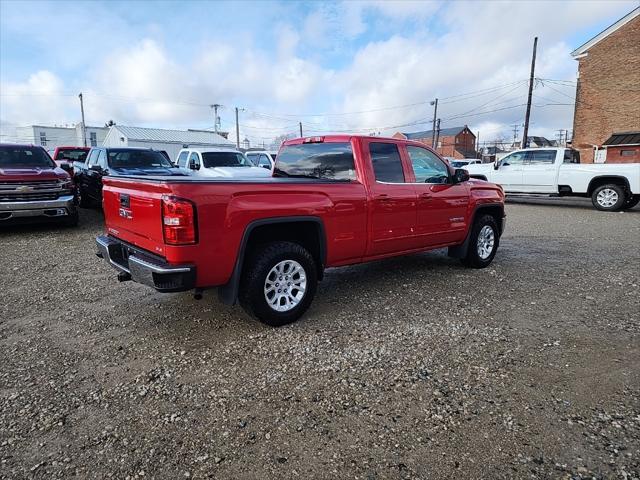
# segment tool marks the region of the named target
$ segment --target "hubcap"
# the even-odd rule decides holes
[[[270,307],[274,310],[280,312],[288,311],[296,307],[304,297],[306,288],[306,273],[303,267],[297,262],[293,260],[285,260],[276,264],[270,271],[265,280],[264,289],[265,298]]]
[[[607,188],[600,191],[597,196],[597,201],[600,206],[607,208],[613,207],[617,203],[619,199],[618,193],[614,189]]]
[[[495,242],[495,234],[493,229],[490,225],[485,225],[481,230],[478,236],[477,245],[477,251],[478,255],[482,260],[486,260],[491,254],[493,250]]]

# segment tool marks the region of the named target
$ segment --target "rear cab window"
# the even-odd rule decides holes
[[[398,147],[395,143],[371,142],[369,145],[369,151],[376,181],[384,183],[405,183],[405,178],[401,157]]]
[[[570,163],[579,164],[580,162],[580,155],[579,151],[571,149],[567,149],[566,151],[565,149],[563,163]]]
[[[284,145],[278,154],[273,176],[279,177],[310,178],[345,181],[357,180],[356,171],[352,147],[350,142],[320,142],[316,143],[308,143]]]

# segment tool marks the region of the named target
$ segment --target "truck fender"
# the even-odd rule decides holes
[[[630,184],[628,179],[624,176],[616,175],[601,175],[594,177],[591,179],[587,188],[587,193],[589,196],[598,185],[608,182],[618,183],[619,182],[623,183],[625,189],[629,192],[631,192]]]
[[[247,246],[252,233],[257,227],[268,225],[286,223],[311,222],[317,224],[320,235],[320,259],[321,265],[317,266],[321,279],[326,262],[326,234],[323,222],[320,218],[312,216],[296,216],[294,217],[280,217],[261,219],[250,222],[245,229],[239,247],[234,268],[230,278],[228,282],[218,288],[218,296],[221,302],[228,305],[235,305],[237,302],[241,276],[245,258]]]
[[[469,222],[467,234],[463,243],[459,245],[453,246],[448,248],[448,256],[454,258],[462,258],[466,257],[468,249],[473,225],[477,216],[485,211],[498,207],[501,209],[504,215],[504,205],[500,203],[488,203],[484,204],[478,205],[475,206]],[[501,222],[498,222],[498,227],[502,229]],[[502,230],[498,233],[502,235]]]

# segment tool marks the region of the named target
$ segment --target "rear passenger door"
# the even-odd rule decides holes
[[[415,234],[416,212],[416,200],[415,191],[412,184],[407,182],[407,177],[398,145],[391,142],[368,141],[363,144],[365,153],[369,158],[374,178],[370,183],[370,238],[366,256],[377,256],[417,248]]]
[[[411,145],[407,145],[406,150],[408,158],[412,167],[415,182],[414,186],[417,198],[417,209],[416,232],[418,236],[420,247],[426,248],[459,242],[464,239],[468,217],[468,202],[469,198],[468,187],[465,183],[453,184],[448,165],[433,152],[425,148]]]
[[[522,191],[530,193],[557,193],[557,177],[558,169],[556,165],[556,150],[549,150],[542,149],[538,150],[530,150],[525,160],[523,171]]]

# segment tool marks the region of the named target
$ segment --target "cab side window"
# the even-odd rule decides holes
[[[376,181],[387,183],[405,183],[404,173],[401,159],[397,145],[393,143],[385,143],[373,142],[369,144],[369,150],[374,171]]]
[[[271,164],[270,160],[267,155],[263,154],[262,153],[259,157],[258,164],[259,167],[266,167],[271,168]]]
[[[530,151],[529,155],[528,164],[555,164],[556,150],[537,150],[535,151]]]
[[[419,183],[445,184],[449,182],[449,171],[446,165],[432,152],[424,148],[413,146],[407,146],[407,151],[411,161],[414,172],[416,182]]]
[[[501,163],[502,166],[511,165],[513,166],[518,165],[523,165],[527,152],[515,152],[502,158]]]
[[[187,162],[187,160],[189,153],[188,151],[182,151],[179,155],[177,161],[178,166],[182,168],[186,168],[188,167]]]

